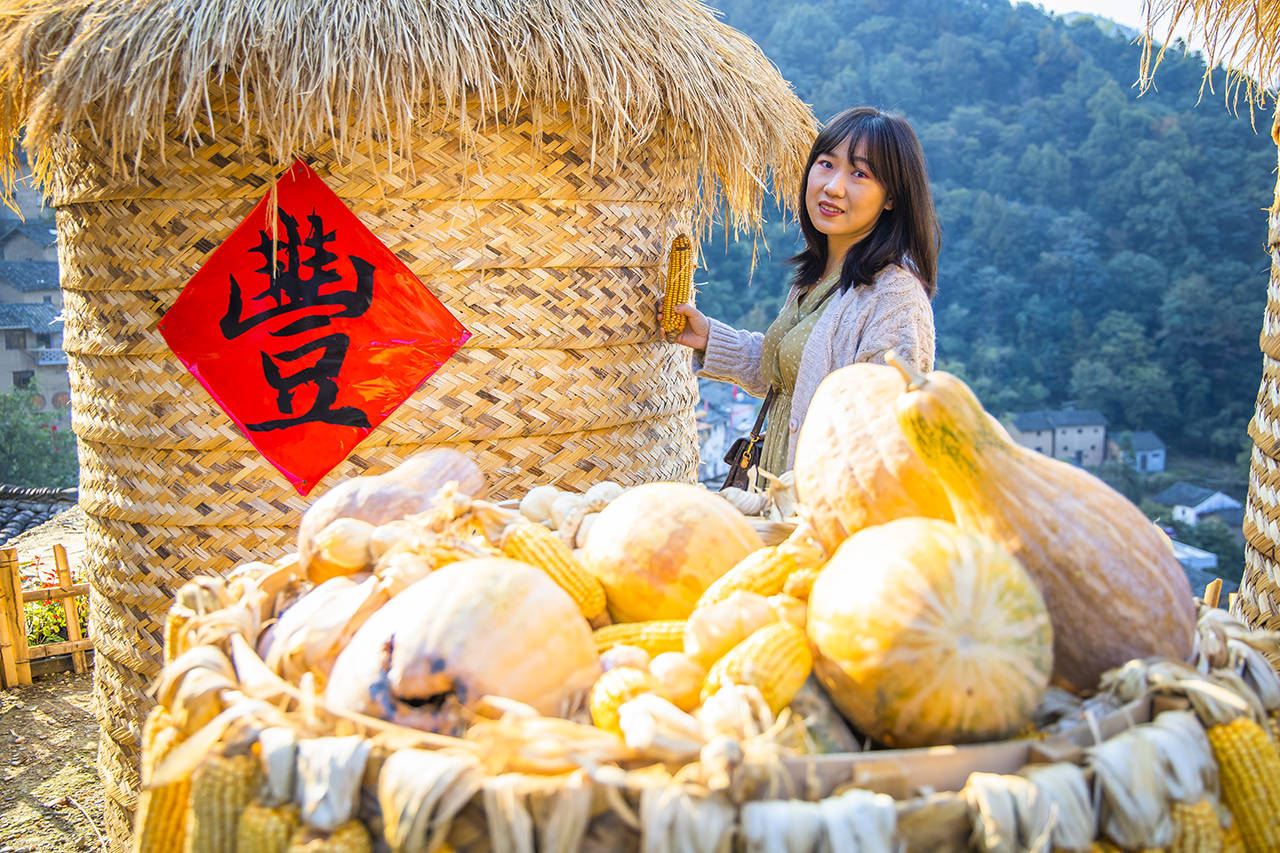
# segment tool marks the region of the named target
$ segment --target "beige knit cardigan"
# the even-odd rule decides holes
[[[884,354],[890,350],[922,372],[932,371],[935,352],[935,333],[931,303],[918,276],[906,268],[892,264],[880,272],[871,286],[853,287],[829,300],[802,351],[789,423],[768,427],[789,429],[787,468],[793,468],[797,438],[809,405],[820,382],[832,371],[855,362],[882,363]],[[763,333],[735,329],[711,318],[707,349],[694,352],[694,368],[698,376],[735,383],[754,396],[761,397],[769,390],[761,375]],[[787,297],[787,305],[794,303],[800,291],[793,286]]]

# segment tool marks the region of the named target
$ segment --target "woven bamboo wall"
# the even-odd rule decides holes
[[[1263,375],[1256,402],[1255,415],[1249,425],[1249,433],[1254,442],[1243,528],[1246,540],[1245,565],[1240,590],[1231,607],[1231,612],[1247,624],[1262,628],[1280,629],[1280,556],[1275,552],[1280,536],[1280,184],[1278,180],[1269,219],[1268,244],[1271,260],[1268,294],[1259,346],[1263,353]],[[1271,133],[1280,147],[1280,115]]]
[[[659,138],[624,151],[616,164],[593,152],[589,131],[576,128],[565,110],[546,110],[545,116],[522,112],[467,139],[450,125],[416,131],[411,160],[389,159],[385,148],[345,154],[340,167],[332,151],[304,152],[315,170],[385,244],[412,268],[473,334],[471,341],[321,483],[314,494],[351,475],[380,472],[424,446],[444,444],[473,449],[499,498],[548,480],[577,489],[607,477],[624,483],[692,478],[698,461],[694,415],[697,393],[686,350],[660,341],[655,304],[663,286],[666,247],[677,231],[687,230],[695,190],[694,165]],[[159,671],[161,623],[173,591],[193,574],[225,571],[242,560],[276,557],[290,547],[304,500],[257,452],[169,350],[156,325],[190,277],[263,196],[275,174],[260,143],[228,118],[215,116],[216,135],[191,148],[174,139],[165,162],[144,163],[135,179],[118,177],[87,134],[59,149],[51,196],[57,214],[74,427],[80,443],[80,502],[85,512],[97,659],[95,690],[102,723],[99,766],[106,792],[108,831],[117,847],[127,838],[138,784],[137,749],[150,680]]]

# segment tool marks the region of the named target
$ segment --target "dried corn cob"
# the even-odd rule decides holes
[[[805,631],[790,622],[774,622],[759,629],[733,648],[711,667],[702,690],[703,702],[726,684],[735,684],[757,687],[775,715],[789,704],[810,673],[813,661]]]
[[[256,758],[248,754],[229,756],[213,754],[204,758],[192,774],[190,805],[187,814],[187,853],[221,853],[234,848],[241,815],[253,797],[259,782],[260,768]]]
[[[598,653],[602,653],[617,645],[635,646],[645,651],[652,656],[668,651],[684,651],[684,633],[686,620],[653,620],[638,622],[620,623],[597,629],[593,635]]]
[[[541,524],[521,520],[508,528],[502,538],[501,549],[505,555],[541,569],[574,599],[584,617],[594,619],[605,609],[606,601],[604,589],[597,578],[586,571],[570,549],[556,534]]]
[[[685,326],[685,317],[674,311],[674,306],[688,302],[692,291],[693,257],[690,239],[686,235],[681,234],[674,239],[670,252],[666,287],[662,304],[661,327],[667,342],[674,342]]]
[[[1174,802],[1170,808],[1174,826],[1174,839],[1170,849],[1171,853],[1216,853],[1222,849],[1224,834],[1218,820],[1217,810],[1213,800],[1206,797],[1194,803]]]
[[[359,820],[352,819],[341,825],[330,835],[326,837],[304,827],[296,832],[290,842],[287,853],[372,853],[373,846],[371,837],[366,827]]]
[[[143,728],[141,757],[144,788],[139,796],[132,847],[134,853],[164,853],[184,850],[186,834],[186,819],[191,787],[189,778],[157,788],[145,788],[156,765],[178,743],[178,731],[176,725],[163,706],[157,705],[149,713]]]
[[[629,667],[618,667],[605,673],[597,680],[590,693],[589,706],[593,723],[599,728],[621,735],[618,710],[622,704],[643,694],[656,693],[661,689],[658,682],[649,672]]]
[[[1250,851],[1265,851],[1280,850],[1280,753],[1260,725],[1247,716],[1240,716],[1227,723],[1211,726],[1207,733],[1219,766],[1222,788],[1222,800],[1235,818],[1246,849]]]
[[[288,847],[290,840],[300,825],[299,808],[294,804],[272,807],[253,802],[245,810],[238,825],[236,849],[237,853],[283,853]]]
[[[755,593],[767,597],[781,592],[788,577],[799,568],[793,553],[779,545],[761,548],[750,553],[706,589],[697,602],[695,609],[722,601],[735,591],[742,590]]]

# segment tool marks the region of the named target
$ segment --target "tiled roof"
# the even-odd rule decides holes
[[[1214,490],[1186,482],[1180,482],[1173,485],[1152,497],[1151,501],[1169,506],[1180,506],[1195,507],[1214,494]]]
[[[57,262],[45,261],[0,261],[0,277],[20,291],[31,292],[48,290],[55,291],[59,289],[59,270]]]
[[[53,488],[27,488],[0,484],[0,547],[18,536],[23,532],[47,521],[56,515],[72,507],[77,501],[78,492],[76,488],[63,489]]]
[[[0,303],[0,329],[25,329],[39,333],[62,330],[63,322],[59,318],[59,311],[54,305],[41,303]]]
[[[1040,410],[1014,414],[1013,421],[1015,428],[1021,432],[1033,432],[1065,427],[1082,426],[1105,426],[1108,420],[1097,410],[1082,410],[1070,408],[1060,410]]]
[[[15,234],[21,234],[35,242],[43,248],[47,248],[56,245],[56,229],[51,225],[31,221],[27,222],[17,221],[0,221],[0,243],[4,243]]]
[[[1229,528],[1239,532],[1243,526],[1245,511],[1244,507],[1229,507],[1203,514],[1199,516],[1202,519],[1210,517],[1215,517],[1219,519]]]
[[[1013,415],[1013,422],[1016,429],[1021,432],[1036,432],[1053,429],[1044,411],[1033,411]]]
[[[1154,432],[1147,431],[1121,432],[1113,436],[1113,440],[1117,447],[1123,447],[1124,437],[1128,436],[1134,452],[1145,452],[1165,449],[1165,445]]]

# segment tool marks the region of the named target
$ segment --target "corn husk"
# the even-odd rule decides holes
[[[396,853],[431,853],[443,844],[455,816],[481,787],[484,775],[474,756],[432,750],[402,749],[392,753],[382,765],[378,779],[378,797],[387,841]]]
[[[342,737],[323,737],[300,740],[297,745],[297,755],[294,799],[299,805],[303,822],[310,828],[318,832],[329,834],[353,818],[357,808],[361,783],[372,745],[370,741],[359,735]]]

